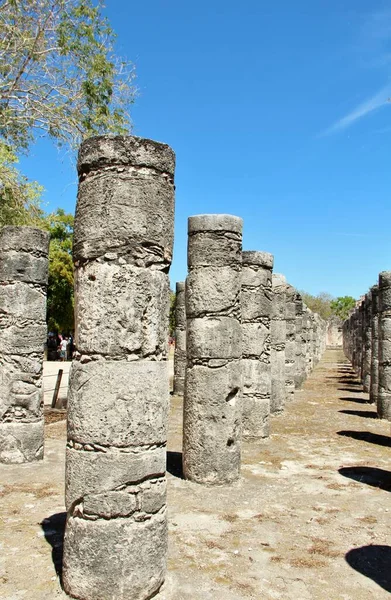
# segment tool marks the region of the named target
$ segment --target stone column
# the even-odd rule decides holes
[[[276,414],[282,412],[284,408],[286,396],[285,353],[286,334],[285,305],[286,299],[285,294],[286,280],[284,276],[280,274],[273,274],[272,280],[273,294],[272,310],[271,329],[271,375],[272,379],[271,392],[271,414]]]
[[[372,305],[371,318],[371,354],[370,377],[370,388],[369,393],[371,402],[377,404],[379,373],[379,357],[378,353],[379,339],[379,330],[378,326],[379,320],[379,297],[378,299],[379,292],[379,288],[377,284],[371,288]]]
[[[185,297],[185,282],[176,282],[176,295],[175,318],[176,323],[175,328],[175,343],[174,366],[174,394],[183,396],[184,390],[184,386],[186,367],[186,320]]]
[[[379,371],[377,409],[378,417],[391,421],[391,271],[384,271],[379,274],[379,347],[378,351]]]
[[[296,290],[291,285],[287,284],[285,290],[286,298],[285,309],[286,331],[285,358],[285,380],[286,400],[290,401],[294,400],[295,382],[296,341],[296,311],[295,300]]]
[[[303,338],[303,324],[304,304],[301,295],[296,291],[295,301],[296,313],[295,325],[296,333],[296,350],[295,373],[295,390],[301,387],[305,379],[305,342]]]
[[[363,347],[362,370],[362,377],[363,391],[369,394],[370,388],[371,366],[371,350],[372,346],[371,342],[372,330],[371,303],[372,303],[371,292],[368,292],[365,296],[363,304]]]
[[[270,326],[272,295],[272,278],[273,256],[267,252],[247,251],[242,253],[243,260],[242,283],[242,332],[243,352],[242,363],[243,385],[243,411],[242,418],[243,436],[249,439],[264,438],[269,436],[270,430],[269,422],[271,385],[271,370],[270,357],[271,349]]]
[[[0,230],[0,463],[23,463],[42,459],[44,448],[43,396],[42,377],[44,350],[47,335],[46,316],[46,302],[48,271],[48,255],[49,237],[48,233],[36,228],[7,226]]]
[[[100,136],[86,140],[80,148],[78,164],[79,190],[76,212],[73,256],[75,265],[76,337],[77,356],[70,373],[68,407],[68,439],[66,453],[66,503],[68,511],[64,545],[63,584],[67,594],[82,600],[147,600],[158,591],[165,578],[167,545],[166,484],[165,476],[167,421],[169,382],[167,361],[169,294],[168,272],[172,257],[174,205],[174,153],[167,145],[132,136]]]
[[[210,484],[221,484],[230,483],[238,479],[240,471],[240,451],[242,396],[241,358],[242,352],[241,317],[242,223],[242,219],[229,215],[197,215],[189,218],[188,259],[189,272],[186,282],[187,356],[184,404],[183,447],[183,470],[186,478],[199,483]]]

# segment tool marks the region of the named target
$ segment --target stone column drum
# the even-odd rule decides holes
[[[48,274],[48,255],[49,237],[48,233],[36,228],[7,226],[0,230],[0,463],[23,463],[42,459],[44,450],[43,394],[42,383],[43,356],[47,333],[46,318],[46,301]]]
[[[291,285],[287,284],[285,290],[286,303],[285,304],[286,336],[285,353],[285,378],[286,400],[290,401],[294,400],[295,384],[295,372],[296,350],[296,309],[295,300],[296,290]]]
[[[379,368],[377,411],[379,417],[391,421],[391,271],[384,271],[379,274],[379,346],[378,354]]]
[[[286,280],[284,276],[280,274],[273,274],[272,279],[273,294],[271,328],[271,375],[272,379],[271,386],[271,414],[281,413],[284,408],[286,397],[285,353],[286,335],[285,306],[286,299],[285,294]]]
[[[379,339],[379,331],[378,327],[379,317],[378,313],[379,307],[378,297],[379,291],[378,285],[376,285],[371,288],[372,305],[371,316],[371,354],[370,377],[370,387],[369,394],[370,402],[377,404],[379,373],[379,357],[378,353]]]
[[[269,418],[270,412],[271,380],[271,368],[270,359],[271,349],[270,326],[272,295],[272,280],[273,256],[267,252],[245,251],[242,255],[243,262],[242,271],[242,346],[243,350],[242,363],[243,387],[243,402],[242,425],[243,437],[251,439],[268,437],[270,432]]]
[[[184,404],[183,447],[183,470],[186,478],[202,484],[226,484],[238,479],[240,471],[240,452],[242,397],[241,357],[242,351],[241,316],[242,223],[242,219],[229,215],[197,215],[189,218],[188,259],[189,272],[186,282],[187,356]]]
[[[299,292],[296,292],[295,300],[296,312],[295,326],[296,336],[296,349],[295,372],[295,390],[301,387],[305,380],[305,346],[303,322],[303,317],[305,309],[302,298]]]
[[[369,291],[365,296],[363,304],[364,315],[363,334],[363,347],[362,370],[362,376],[363,392],[369,393],[370,389],[371,367],[371,355],[372,345],[371,341],[372,333],[372,303],[371,292]]]
[[[184,386],[186,367],[186,320],[185,297],[185,282],[176,282],[176,295],[175,318],[176,323],[175,328],[175,342],[174,365],[174,395],[183,395],[184,391]]]
[[[169,385],[167,360],[169,295],[168,272],[172,257],[174,205],[174,153],[167,145],[132,136],[101,136],[88,139],[81,145],[78,163],[79,187],[74,236],[76,344],[77,354],[70,373],[68,407],[68,439],[66,453],[66,503],[68,512],[64,545],[63,584],[68,594],[81,600],[143,600],[151,598],[160,588],[165,578],[167,543],[166,487],[165,475],[167,416]]]

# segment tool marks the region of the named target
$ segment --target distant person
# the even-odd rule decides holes
[[[68,340],[65,336],[65,338],[63,338],[60,344],[60,359],[61,361],[65,361],[67,358],[67,352]]]

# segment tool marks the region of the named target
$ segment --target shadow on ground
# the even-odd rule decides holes
[[[340,400],[348,402],[353,402],[363,404],[368,404],[370,403],[368,400],[357,397],[340,397]],[[351,391],[353,390],[348,390],[344,389],[343,391]]]
[[[349,415],[358,416],[364,418],[377,419],[378,417],[376,412],[372,411],[365,411],[351,410],[345,409],[338,412]]]
[[[391,438],[388,436],[378,434],[365,431],[359,431],[343,430],[336,433],[341,436],[350,437],[355,439],[382,446],[391,447]]]
[[[168,472],[172,475],[181,479],[184,479],[182,464],[182,453],[173,451],[167,451],[167,465],[166,467]]]
[[[342,475],[360,483],[362,483],[387,491],[391,492],[391,472],[379,468],[363,466],[358,466],[354,467],[344,467],[339,469],[339,473]]]
[[[370,545],[350,550],[345,556],[347,563],[354,569],[363,575],[371,579],[388,592],[391,592],[391,547],[380,545]]]
[[[46,540],[52,546],[52,561],[54,565],[56,573],[59,578],[62,587],[62,572],[63,546],[65,529],[66,519],[66,512],[59,513],[56,513],[45,519],[40,523]]]

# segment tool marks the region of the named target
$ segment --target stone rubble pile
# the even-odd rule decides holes
[[[364,392],[369,393],[369,402],[376,404],[378,417],[391,421],[391,271],[384,271],[379,274],[378,285],[374,285],[362,299],[357,303],[356,307],[343,324],[343,344],[344,352],[351,362],[354,369],[362,383]]]

